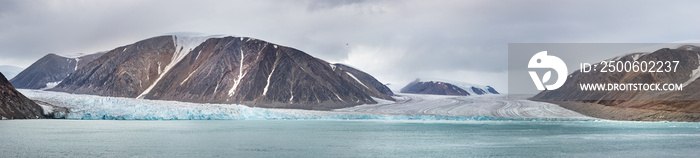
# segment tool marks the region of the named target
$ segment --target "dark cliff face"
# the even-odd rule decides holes
[[[44,118],[41,107],[31,100],[27,98],[15,89],[2,73],[0,73],[0,119],[29,119]]]
[[[608,106],[640,109],[666,111],[687,112],[700,113],[700,92],[700,81],[695,80],[693,71],[700,67],[700,48],[693,46],[684,46],[678,49],[660,49],[652,53],[643,53],[631,54],[621,57],[616,61],[680,61],[676,72],[619,72],[611,73],[597,72],[581,73],[577,71],[571,74],[564,85],[558,89],[542,91],[532,98],[533,100],[552,101],[569,101],[600,104]],[[682,91],[581,91],[578,83],[685,83]]]
[[[67,58],[53,54],[49,54],[41,58],[35,62],[29,67],[24,70],[11,80],[10,81],[16,88],[23,89],[38,89],[47,88],[47,83],[56,83],[60,82],[67,77],[77,69],[82,67],[105,53],[97,53],[76,58]]]
[[[448,83],[440,82],[421,82],[415,81],[408,84],[408,85],[401,89],[401,93],[425,94],[446,95],[468,96],[472,95],[465,90],[464,90],[454,85]]]
[[[81,68],[80,68],[54,88],[49,90],[83,94],[91,94],[107,96],[124,97],[136,97],[156,80],[160,74],[165,70],[166,65],[170,64],[172,58],[175,51],[175,46],[172,36],[161,36],[140,41],[130,45],[119,47],[110,51]]]
[[[178,45],[186,41],[190,41],[195,37],[162,36],[148,39],[112,50],[72,74],[51,90],[76,93],[123,97],[207,103],[231,103],[262,107],[312,109],[332,109],[364,104],[377,103],[371,97],[393,100],[391,91],[385,86],[368,74],[343,65],[337,66],[311,56],[299,50],[251,38],[235,37],[209,38],[189,48]],[[350,74],[362,83],[357,82]]]

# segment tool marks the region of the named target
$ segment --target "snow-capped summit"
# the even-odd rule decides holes
[[[487,86],[474,84],[456,81],[452,81],[443,79],[425,78],[418,78],[400,90],[403,93],[426,94],[447,95],[458,95],[463,96],[476,95],[495,94],[499,94],[495,89],[490,86]]]

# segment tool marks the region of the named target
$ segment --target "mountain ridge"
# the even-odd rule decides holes
[[[332,109],[364,104],[374,104],[372,97],[391,99],[392,92],[369,74],[340,65],[336,66],[296,49],[248,37],[218,36],[201,38],[185,45],[181,40],[189,38],[176,35],[166,35],[147,39],[111,50],[85,67],[79,69],[54,88],[49,90],[63,92],[123,97],[207,103],[225,103],[277,108]],[[335,67],[344,67],[345,69],[335,69]]]
[[[452,81],[443,79],[429,78],[418,78],[405,86],[401,90],[402,93],[425,94],[448,95],[466,96],[475,95],[496,94],[500,93],[490,86],[479,85],[468,83],[456,81]]]

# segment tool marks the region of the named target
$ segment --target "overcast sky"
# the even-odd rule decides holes
[[[67,55],[82,53],[86,54],[109,50],[144,39],[173,32],[197,32],[211,34],[227,34],[256,38],[298,49],[324,60],[348,64],[369,73],[396,90],[418,77],[441,78],[494,86],[499,91],[507,91],[507,57],[508,43],[538,42],[579,43],[613,42],[620,43],[659,43],[700,38],[700,3],[696,1],[514,1],[507,0],[491,1],[477,1],[459,0],[453,1],[415,0],[364,1],[346,0],[322,1],[309,0],[305,1],[270,0],[242,1],[180,1],[176,0],[136,1],[16,1],[1,0],[0,5],[0,65],[11,65],[25,67],[48,53]]]

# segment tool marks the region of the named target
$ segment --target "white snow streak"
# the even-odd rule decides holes
[[[270,83],[271,78],[274,73],[274,72],[276,69],[276,67],[278,63],[279,58],[278,56],[275,61],[272,68],[273,68],[269,75],[267,79],[267,83],[265,87],[264,88],[263,94],[261,95],[265,96],[268,90]],[[265,45],[260,51],[258,56],[260,56],[260,53],[264,50],[267,45],[266,43]]]
[[[346,75],[347,74],[351,77],[356,81],[366,88],[369,89],[368,87],[357,78],[352,74],[346,71]]]
[[[202,50],[200,50],[197,54],[195,58],[195,62],[197,60],[200,55]]]
[[[337,98],[342,101],[344,100],[340,97],[339,96],[337,93],[334,93]]]
[[[77,71],[78,67],[78,65],[80,58],[78,57],[75,58],[76,62],[74,71]]]
[[[216,93],[218,90],[218,88],[220,84],[220,82],[217,82],[217,84],[214,90],[213,94],[217,94]]]
[[[238,78],[234,81],[234,85],[233,86],[229,91],[228,93],[229,97],[233,96],[235,93],[235,91],[240,83],[240,82],[245,75],[244,73],[243,75],[243,62],[245,57],[243,53],[242,48],[239,48],[241,57],[239,64],[239,69]]]
[[[267,92],[269,87],[271,78],[273,74],[276,69],[275,70],[277,63],[277,62],[276,60],[274,65],[273,63],[273,69],[270,73],[267,79],[267,83],[265,87],[264,88],[263,95],[266,95]]]
[[[196,70],[191,72],[188,76],[189,77],[185,77],[187,78],[183,80],[180,84],[181,85],[185,83],[183,82],[185,82],[191,77],[193,73],[194,73],[199,69]]]

